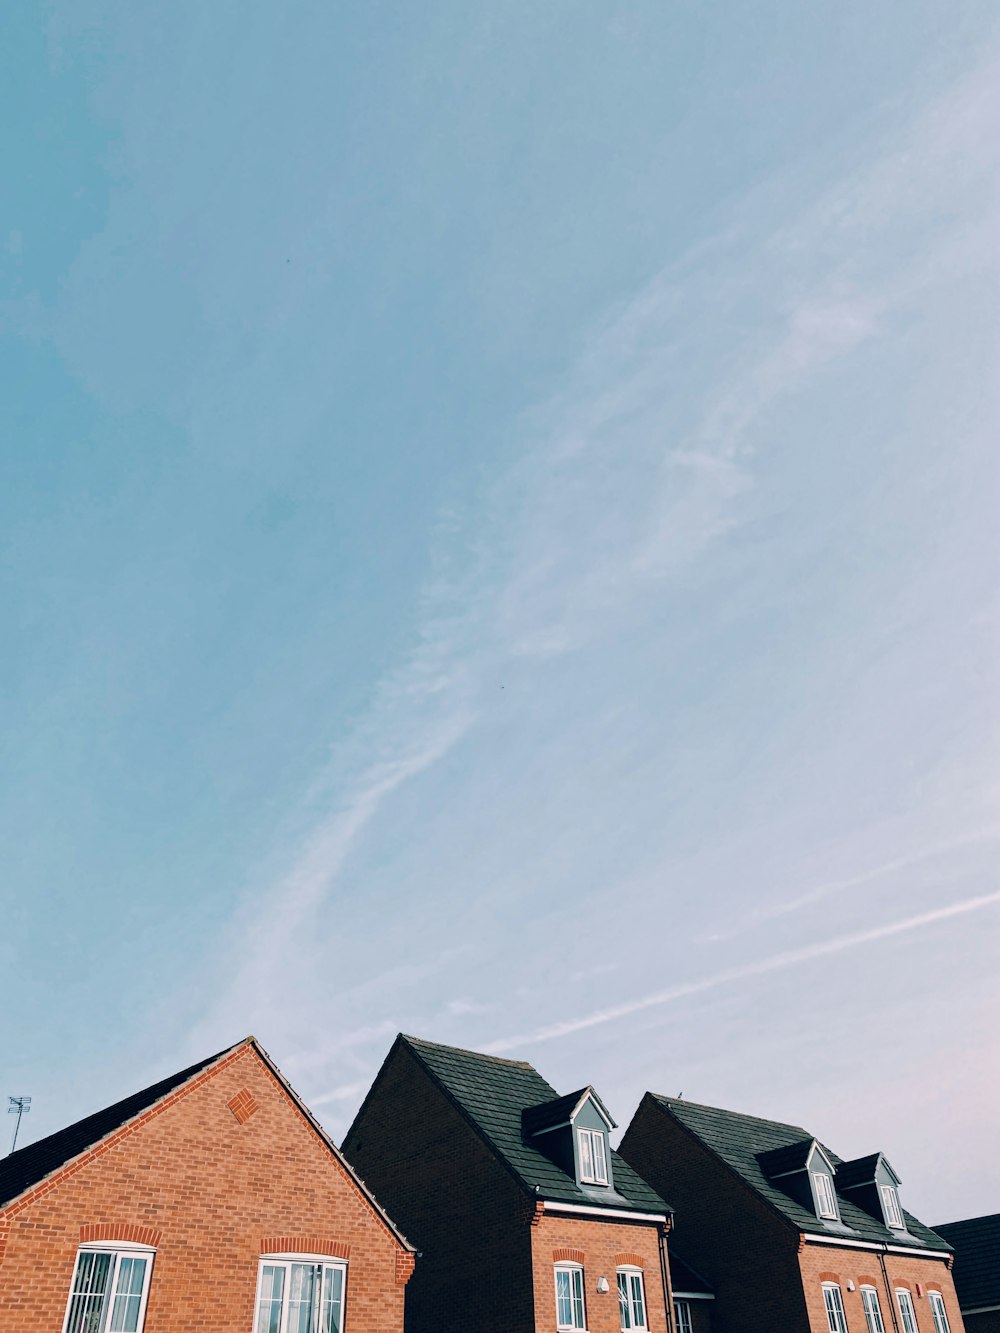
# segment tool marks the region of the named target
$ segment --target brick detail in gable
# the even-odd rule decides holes
[[[239,1124],[245,1123],[255,1112],[258,1108],[258,1104],[248,1089],[244,1087],[226,1103]]]
[[[397,1250],[395,1258],[395,1281],[397,1285],[405,1285],[414,1271],[415,1263],[415,1257],[413,1253],[402,1250]]]
[[[80,1227],[80,1242],[123,1241],[155,1247],[160,1243],[161,1231],[151,1226],[133,1223],[89,1223]]]
[[[640,1254],[633,1251],[622,1251],[616,1253],[614,1257],[616,1267],[623,1266],[630,1266],[642,1269],[645,1267],[645,1258]]]
[[[259,1251],[263,1254],[274,1254],[287,1253],[312,1254],[348,1260],[350,1256],[350,1244],[333,1238],[313,1235],[284,1235],[282,1236],[266,1236],[261,1239]]]
[[[564,1262],[570,1262],[582,1265],[585,1263],[585,1256],[583,1251],[575,1248],[562,1247],[553,1250],[553,1262],[557,1263]]]

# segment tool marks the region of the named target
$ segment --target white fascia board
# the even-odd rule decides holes
[[[1000,1311],[1000,1304],[993,1305],[967,1308],[960,1311],[964,1316],[985,1313],[989,1312]]]
[[[674,1299],[695,1300],[715,1300],[714,1294],[701,1292],[691,1292],[681,1291],[675,1289],[673,1293]]]
[[[668,1220],[665,1214],[630,1211],[608,1208],[601,1208],[553,1201],[541,1200],[542,1211],[598,1217],[607,1220],[632,1220],[664,1223]]]
[[[915,1256],[947,1262],[950,1252],[944,1251],[920,1249],[887,1243],[869,1242],[843,1237],[822,1236],[804,1232],[806,1243],[835,1245],[845,1248],[873,1250]]]

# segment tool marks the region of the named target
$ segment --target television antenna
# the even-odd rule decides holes
[[[25,1112],[31,1112],[31,1096],[8,1096],[8,1114],[17,1114],[10,1152],[14,1153],[22,1116]]]

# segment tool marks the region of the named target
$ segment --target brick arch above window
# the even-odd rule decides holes
[[[940,1284],[933,1280],[924,1283],[925,1290],[929,1292],[933,1291],[943,1296],[944,1292]]]
[[[93,1223],[81,1225],[80,1234],[80,1243],[109,1242],[129,1242],[157,1248],[162,1234],[160,1229],[143,1224],[114,1222],[116,1223]]]
[[[635,1252],[626,1251],[616,1253],[614,1257],[616,1267],[621,1266],[629,1266],[644,1269],[645,1265],[645,1260],[643,1256]]]
[[[577,1249],[564,1247],[553,1250],[553,1262],[558,1263],[575,1263],[583,1266],[585,1262],[585,1256],[583,1251]]]
[[[857,1281],[858,1287],[865,1286],[878,1288],[879,1284],[877,1280],[874,1276],[864,1274],[858,1277]]]
[[[831,1271],[824,1271],[819,1273],[819,1281],[822,1283],[834,1283],[839,1285],[841,1282],[841,1278],[839,1274]]]
[[[309,1254],[349,1260],[351,1247],[349,1243],[332,1238],[313,1235],[283,1235],[281,1236],[266,1236],[261,1239],[260,1250],[262,1254]]]

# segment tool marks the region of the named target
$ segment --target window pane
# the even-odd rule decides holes
[[[869,1333],[885,1333],[877,1294],[874,1290],[867,1288],[862,1288],[861,1293]]]
[[[916,1317],[910,1293],[901,1289],[897,1294],[897,1301],[899,1306],[902,1324],[902,1333],[917,1333]]]
[[[332,1266],[325,1266],[323,1273],[323,1295],[321,1315],[321,1333],[341,1333],[342,1325],[343,1288],[344,1273],[342,1269]]]
[[[287,1333],[313,1333],[314,1309],[317,1298],[317,1266],[313,1264],[292,1263],[289,1268]]]
[[[840,1289],[836,1286],[824,1286],[823,1291],[829,1329],[829,1333],[847,1333],[845,1317]]]
[[[890,1227],[902,1227],[903,1223],[897,1192],[893,1186],[881,1186],[881,1192],[886,1219]]]
[[[583,1274],[581,1269],[570,1270],[573,1289],[573,1305],[574,1321],[571,1326],[576,1329],[585,1329],[583,1285]]]
[[[936,1291],[928,1292],[936,1333],[950,1333],[949,1325],[942,1296]]]
[[[819,1216],[833,1218],[837,1217],[837,1211],[833,1187],[829,1176],[822,1172],[813,1173],[817,1196]]]
[[[581,1177],[585,1179],[592,1179],[594,1175],[593,1157],[590,1132],[585,1130],[579,1130],[578,1137],[580,1156],[580,1163]]]
[[[109,1277],[114,1257],[111,1253],[82,1251],[78,1256],[66,1329],[66,1333],[100,1333]]]
[[[642,1275],[638,1273],[629,1274],[632,1302],[632,1309],[634,1326],[638,1329],[646,1329]]]
[[[692,1327],[691,1314],[691,1310],[689,1302],[685,1300],[679,1300],[675,1302],[675,1309],[677,1329],[677,1333],[691,1333]]]
[[[119,1260],[113,1307],[109,1327],[109,1333],[137,1333],[141,1299],[147,1262],[146,1258],[135,1256],[122,1256]]]
[[[608,1179],[607,1161],[604,1137],[599,1131],[592,1135],[595,1179],[603,1183],[607,1183]]]
[[[281,1318],[282,1299],[284,1290],[285,1270],[283,1266],[265,1264],[262,1268],[255,1333],[279,1333]]]
[[[622,1272],[618,1272],[617,1279],[620,1313],[620,1326],[622,1330],[632,1329],[630,1304],[627,1286],[627,1275]]]
[[[557,1303],[557,1324],[562,1328],[572,1328],[572,1300],[570,1278],[569,1272],[565,1270],[556,1270]]]

